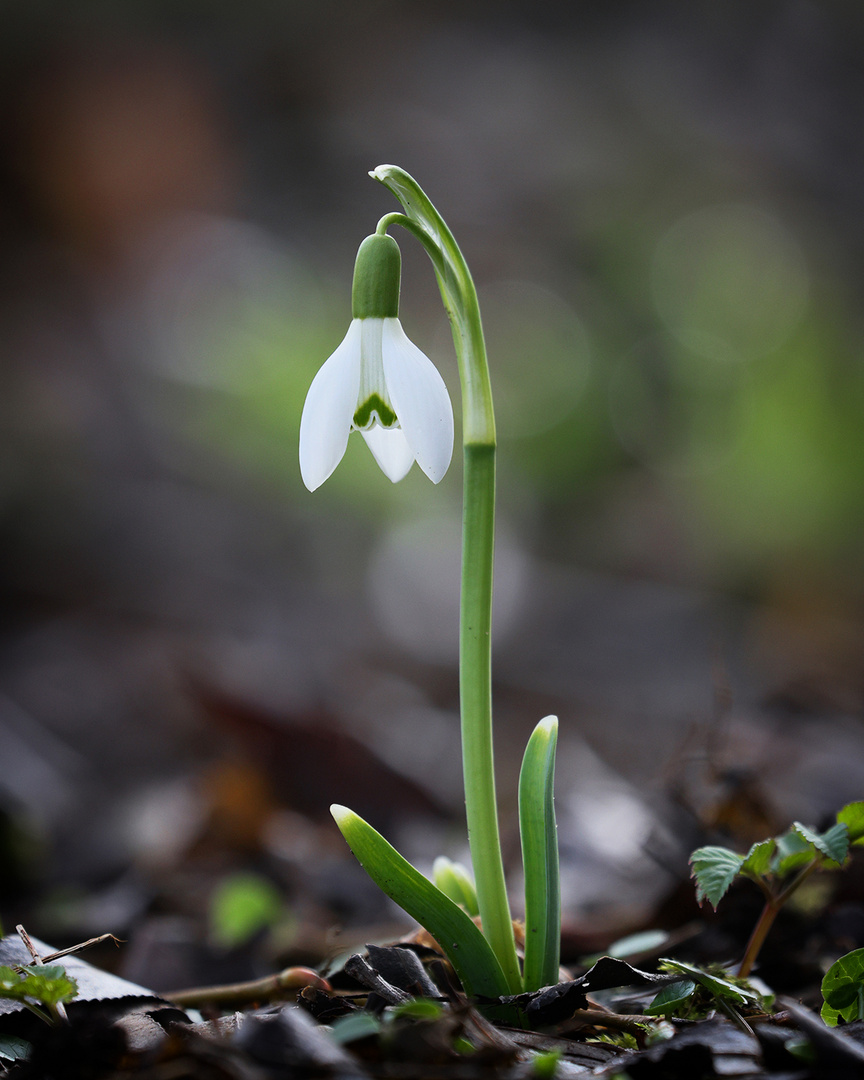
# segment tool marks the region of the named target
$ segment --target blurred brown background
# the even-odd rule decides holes
[[[437,489],[417,472],[392,488],[360,444],[314,496],[299,481],[296,432],[307,384],[348,327],[352,262],[359,242],[395,204],[366,171],[388,161],[412,172],[449,222],[476,276],[486,324],[501,441],[496,669],[502,807],[510,815],[523,742],[538,718],[554,710],[563,724],[558,788],[567,917],[580,926],[620,928],[640,923],[686,873],[686,851],[707,834],[745,844],[796,817],[813,822],[864,791],[864,559],[864,377],[860,296],[864,263],[864,17],[856,3],[419,4],[323,2],[61,4],[4,5],[0,105],[0,843],[2,915],[56,939],[112,930],[130,937],[167,919],[182,940],[206,939],[214,894],[242,870],[278,891],[279,950],[320,957],[334,925],[394,918],[354,872],[326,810],[336,800],[367,814],[425,867],[439,851],[462,855],[455,670],[460,462]],[[425,254],[398,235],[404,253],[403,325],[457,390],[452,344]]]

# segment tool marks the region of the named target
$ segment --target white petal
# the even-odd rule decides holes
[[[362,435],[380,468],[391,481],[395,483],[401,480],[410,469],[415,459],[414,454],[403,433],[399,428],[386,429],[375,423],[370,429],[361,431]]]
[[[384,373],[389,395],[406,439],[419,466],[434,483],[438,483],[446,473],[452,456],[454,435],[453,412],[446,386],[434,365],[406,336],[397,318],[386,318],[384,322],[382,344]]]
[[[356,406],[360,379],[361,357],[360,347],[361,331],[360,320],[354,319],[343,341],[318,371],[308,391],[300,423],[299,450],[301,475],[307,488],[312,492],[330,476],[344,455]]]

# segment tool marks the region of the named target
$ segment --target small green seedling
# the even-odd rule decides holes
[[[0,998],[15,1001],[48,1023],[55,1023],[58,1018],[57,1006],[75,997],[78,991],[76,981],[69,977],[63,967],[38,965],[21,968],[0,966]]]
[[[380,1016],[364,1011],[356,1011],[338,1018],[330,1025],[329,1032],[332,1039],[341,1046],[372,1039],[384,1044],[399,1041],[403,1047],[411,1045],[410,1028],[414,1027],[431,1029],[436,1032],[435,1042],[442,1049],[446,1048],[451,1054],[469,1058],[477,1049],[462,1031],[460,1023],[439,1002],[425,998],[413,998],[402,1004],[386,1008]],[[421,1044],[422,1036],[418,1031],[417,1046]]]
[[[665,959],[660,961],[661,969],[671,974],[680,975],[681,979],[664,987],[645,1010],[645,1015],[694,1019],[704,1014],[706,1008],[719,1008],[737,1023],[740,1019],[739,1010],[768,1008],[772,1003],[740,978],[731,979],[725,971],[722,975],[680,961]]]
[[[738,971],[740,977],[747,978],[767,935],[780,909],[815,871],[838,869],[846,860],[850,846],[864,844],[864,801],[849,803],[838,812],[835,823],[823,833],[797,822],[784,834],[755,843],[744,856],[725,847],[709,846],[697,849],[690,858],[698,902],[707,899],[715,909],[735,879],[739,877],[749,878],[757,884],[765,898],[765,906],[748,943]]]
[[[841,1019],[847,1023],[857,1020],[864,1020],[864,949],[857,949],[845,955],[832,964],[823,978],[821,989],[824,1001],[821,1010],[821,1016],[824,1022],[830,1026],[836,1026]]]

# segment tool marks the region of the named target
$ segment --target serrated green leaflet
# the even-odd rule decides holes
[[[686,979],[671,984],[663,988],[644,1010],[645,1014],[650,1016],[667,1015],[673,1015],[678,1012],[688,999],[691,998],[696,988],[696,981]]]
[[[864,844],[864,800],[847,804],[837,814],[837,822],[845,824],[848,830],[850,844]]]
[[[536,726],[527,745],[520,774],[518,801],[525,884],[525,930],[524,987],[529,992],[559,982],[560,946],[560,892],[557,835],[554,809],[553,790],[558,724],[556,717],[547,717]]]
[[[843,823],[839,822],[824,833],[820,834],[796,821],[792,827],[805,841],[813,845],[817,851],[833,862],[839,865],[844,861],[848,852],[849,842],[849,834],[847,826]]]
[[[4,966],[0,968],[0,997],[24,1002],[30,1000],[50,1006],[72,999],[77,993],[77,983],[67,976],[65,969],[60,966],[41,966],[25,969],[22,975],[12,968]]]
[[[864,949],[858,949],[843,956],[832,965],[825,974],[821,986],[824,1003],[821,1010],[822,1019],[830,1026],[835,1026],[841,1018],[848,1022],[864,1018]]]
[[[744,864],[744,857],[726,848],[718,846],[707,846],[698,849],[692,853],[690,859],[692,874],[697,884],[697,902],[707,899],[715,909]]]
[[[776,838],[776,850],[771,862],[771,872],[777,876],[782,877],[794,870],[807,864],[817,855],[817,849],[813,843],[807,840],[794,828]]]
[[[752,845],[741,867],[741,873],[756,877],[763,875],[769,870],[776,845],[774,839],[768,839]]]
[[[470,917],[409,863],[378,833],[360,817],[345,807],[332,806],[331,813],[355,856],[378,887],[432,934],[446,954],[469,996],[501,997],[509,993],[509,988],[499,963],[489,944]]]

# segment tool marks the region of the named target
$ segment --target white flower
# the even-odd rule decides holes
[[[354,317],[343,341],[318,372],[308,391],[301,420],[299,447],[301,475],[307,488],[312,492],[330,476],[343,457],[351,431],[359,430],[382,470],[393,483],[402,479],[415,461],[435,484],[444,477],[452,456],[454,429],[452,408],[446,387],[434,364],[406,337],[398,317]]]

